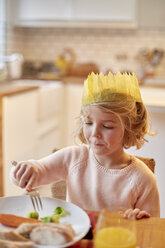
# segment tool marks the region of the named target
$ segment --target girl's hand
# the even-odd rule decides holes
[[[27,191],[31,191],[34,184],[38,177],[38,170],[32,163],[28,162],[19,162],[14,169],[13,174],[14,178],[15,178],[18,184],[21,188],[26,188]]]
[[[147,211],[138,209],[139,208],[134,208],[136,209],[128,209],[124,212],[123,216],[126,218],[131,218],[133,217],[138,220],[144,218],[149,218],[151,216]]]

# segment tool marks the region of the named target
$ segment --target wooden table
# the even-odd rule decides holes
[[[165,219],[152,217],[150,218],[138,220],[136,221],[137,233],[138,247],[141,248],[165,248]],[[94,247],[93,242],[93,240],[83,239],[69,248],[92,248]],[[98,213],[99,212],[93,212],[95,217],[95,221],[97,221]]]

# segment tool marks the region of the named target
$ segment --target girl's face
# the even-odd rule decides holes
[[[124,129],[119,118],[114,114],[109,112],[105,112],[97,106],[96,105],[92,105],[88,107],[87,115],[84,122],[83,129],[84,136],[87,142],[92,149],[95,155],[108,155],[117,154],[119,150],[120,151],[123,150],[123,143]]]

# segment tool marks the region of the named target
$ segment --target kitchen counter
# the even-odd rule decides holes
[[[33,86],[33,80],[36,82],[44,82],[44,85],[54,82],[60,81],[64,83],[65,84],[81,84],[83,85],[85,78],[83,77],[62,77],[61,79],[55,80],[50,80],[38,79],[30,77],[20,79],[11,81],[1,82],[0,85],[0,97],[6,96],[8,95],[17,94],[28,91],[35,90],[40,86],[36,84],[35,82]],[[157,106],[164,107],[165,107],[165,84],[160,85],[158,84],[140,84],[140,89],[141,93],[144,103],[148,106],[152,106],[159,107]],[[15,82],[19,82],[20,83],[15,83]],[[23,81],[22,83],[20,82]]]
[[[29,85],[22,83],[22,86],[21,84],[21,80],[25,81],[27,80],[31,80],[31,81],[35,80],[40,81],[44,81],[49,83],[50,81],[53,82],[53,81],[55,82],[60,81],[67,84],[70,83],[79,84],[83,84],[85,79],[85,77],[80,77],[66,76],[68,77],[64,77],[53,79],[40,79],[36,77],[24,77],[17,80],[8,80],[1,82],[0,83],[0,97],[6,96],[9,95],[16,94],[28,91],[34,90],[38,88],[38,86],[30,84]],[[19,85],[14,83],[16,81],[20,81],[20,83]]]
[[[28,91],[35,90],[39,87],[37,86],[26,86],[24,85],[20,86],[19,84],[19,86],[12,83],[12,81],[7,81],[9,82],[0,83],[0,97],[6,96],[14,94],[17,94]]]
[[[141,91],[142,98],[146,106],[155,107],[165,107],[165,85],[161,87],[151,86],[153,87],[146,85],[146,86],[144,85],[140,87],[140,91]]]
[[[49,81],[47,82],[52,81],[60,81],[66,83],[70,82],[73,83],[82,83],[83,85],[85,78],[86,80],[86,77],[78,76],[62,76],[58,77],[60,76],[49,77],[51,78],[45,77],[29,76],[25,76],[17,80],[34,80]]]
[[[71,77],[67,76],[69,77],[64,77],[62,78],[62,82],[67,83],[76,83],[83,84],[85,79],[87,78],[85,77],[72,77],[74,76]]]

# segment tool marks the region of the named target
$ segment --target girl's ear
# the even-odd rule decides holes
[[[128,144],[129,138],[129,134],[127,130],[126,130],[124,126],[124,130],[123,141],[123,147],[126,148]]]

